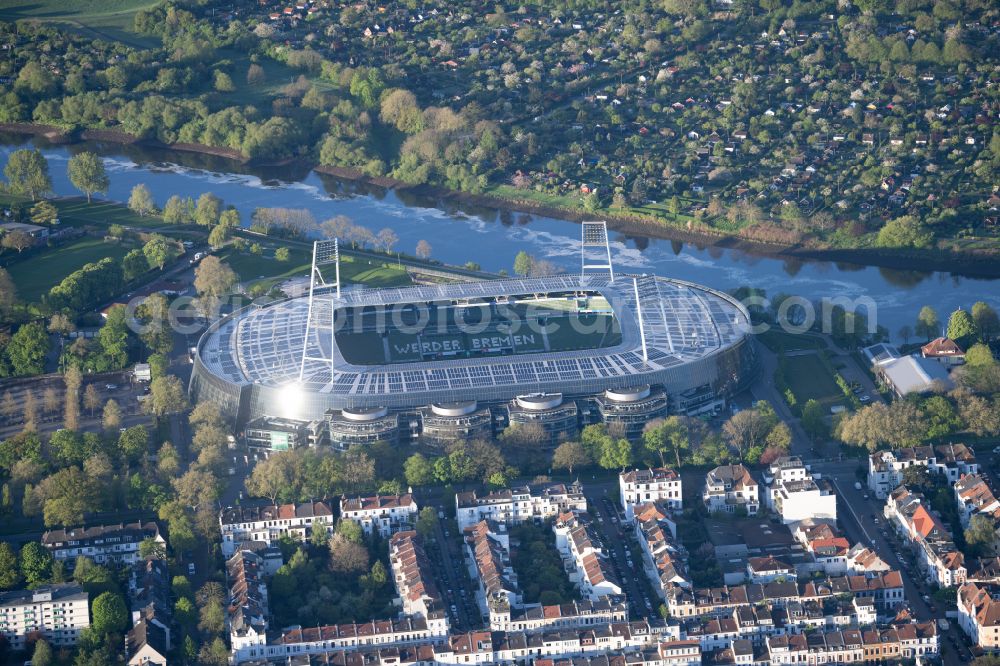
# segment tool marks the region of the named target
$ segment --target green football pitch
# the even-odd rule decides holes
[[[422,325],[404,326],[383,325],[392,317],[378,317],[372,311],[364,312],[362,325],[355,320],[363,315],[357,315],[336,332],[336,343],[345,360],[355,365],[378,365],[449,359],[531,354],[607,348],[621,343],[620,324],[604,300],[546,299],[513,305],[436,308]]]

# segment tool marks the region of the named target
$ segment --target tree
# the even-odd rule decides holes
[[[219,222],[223,203],[221,199],[211,193],[203,193],[198,199],[193,220],[199,225],[209,227]]]
[[[142,250],[151,268],[154,267],[163,270],[165,264],[171,261],[180,255],[180,251],[177,247],[175,243],[158,234],[153,234],[147,243],[143,246]]]
[[[433,467],[426,457],[418,453],[416,453],[407,458],[404,464],[404,473],[407,483],[411,486],[422,486],[432,484],[434,480]]]
[[[430,243],[425,240],[419,240],[416,246],[415,253],[418,258],[425,260],[429,259],[432,254],[432,247]]]
[[[48,164],[41,152],[36,149],[20,149],[11,153],[4,171],[11,192],[18,195],[29,196],[33,201],[51,191],[52,187],[48,169]]]
[[[887,222],[879,232],[876,238],[875,246],[889,248],[927,248],[931,246],[933,239],[933,233],[927,229],[916,216],[906,215]]]
[[[192,468],[179,478],[173,480],[172,485],[176,493],[179,502],[195,511],[204,504],[211,505],[218,499],[220,493],[219,482],[213,474],[207,471]]]
[[[923,306],[918,315],[917,323],[914,330],[917,336],[925,337],[928,341],[938,336],[940,329],[940,321],[936,312],[931,306]]]
[[[975,323],[969,312],[960,308],[952,313],[949,319],[947,330],[947,337],[953,340],[961,346],[966,346],[968,342],[975,338],[977,333]]]
[[[44,200],[35,204],[31,209],[31,220],[34,224],[41,225],[46,225],[53,224],[58,218],[58,211],[54,205],[48,201]]]
[[[155,539],[147,537],[140,542],[139,547],[139,557],[144,560],[155,559],[162,560],[166,559],[167,555],[165,547],[163,543]]]
[[[434,508],[426,505],[419,513],[416,525],[416,530],[424,540],[429,540],[434,538],[438,523],[438,515]]]
[[[839,423],[837,435],[845,443],[856,446],[865,446],[870,451],[875,451],[881,448],[894,448],[915,446],[923,440],[926,430],[925,424],[918,411],[912,403],[905,401],[898,401],[888,405],[878,403],[867,406],[845,418]]]
[[[207,666],[226,666],[229,662],[229,651],[225,643],[221,638],[217,636],[210,642],[204,643],[198,653],[198,663]]]
[[[150,385],[150,393],[148,398],[143,404],[144,410],[158,417],[182,411],[188,407],[186,393],[180,379],[172,375],[167,375],[153,380]]]
[[[566,469],[572,476],[574,467],[586,466],[592,462],[581,442],[571,441],[567,441],[559,445],[553,453],[552,460],[552,466],[557,469]]]
[[[124,600],[121,595],[113,592],[104,592],[93,601],[91,609],[92,620],[91,627],[96,634],[101,636],[111,633],[122,633],[128,626],[128,611]]]
[[[214,312],[221,297],[229,292],[238,279],[234,271],[224,262],[217,257],[211,255],[204,258],[195,270],[194,286],[199,295],[199,303],[201,311],[208,316]]]
[[[648,422],[643,431],[643,445],[646,450],[657,455],[661,466],[666,466],[665,454],[669,452],[673,454],[676,466],[681,466],[682,453],[689,448],[689,436],[687,424],[681,417],[671,416],[666,419],[658,419]]]
[[[15,249],[19,253],[34,246],[36,240],[29,234],[20,230],[14,230],[3,235],[0,241],[3,247],[10,249]]]
[[[599,465],[606,469],[619,469],[624,470],[632,461],[632,444],[626,438],[620,438],[616,439],[609,437],[602,448],[601,455],[598,461]]]
[[[109,399],[104,406],[102,417],[102,427],[107,432],[115,432],[121,427],[122,414],[121,410],[117,402],[113,399]],[[87,388],[91,388],[92,385]]]
[[[964,533],[966,544],[980,555],[983,556],[993,553],[995,545],[997,541],[997,535],[992,518],[985,514],[980,513],[972,516],[969,522],[969,526]]]
[[[76,366],[71,366],[64,372],[65,395],[64,427],[70,430],[78,430],[79,424],[80,394],[80,389],[83,379],[82,374]]]
[[[6,351],[7,357],[11,363],[15,375],[23,376],[41,374],[44,370],[45,359],[50,347],[50,340],[42,324],[34,322],[20,327],[11,338]]]
[[[29,588],[32,588],[50,581],[53,559],[52,555],[40,542],[28,542],[22,547],[20,555],[20,568],[21,574]]]
[[[330,552],[329,566],[333,572],[348,574],[366,571],[369,566],[369,553],[365,546],[347,539],[342,534],[337,533],[330,540],[329,546]]]
[[[974,324],[979,336],[980,341],[987,344],[1000,334],[1000,318],[995,310],[989,305],[982,301],[977,301],[972,307],[971,311]]]
[[[147,257],[141,249],[135,248],[126,253],[122,260],[122,267],[123,277],[128,283],[150,270],[151,266]]]
[[[376,238],[379,245],[388,254],[399,240],[398,236],[393,229],[387,227],[382,229],[377,233]]]
[[[290,455],[280,453],[271,456],[255,465],[250,475],[246,481],[246,487],[249,494],[256,497],[266,497],[274,504],[279,496],[287,496],[291,493],[297,472],[294,457]]]
[[[263,68],[258,64],[253,63],[249,66],[247,71],[246,78],[247,84],[254,86],[262,85],[266,80],[266,74]]]
[[[0,542],[0,590],[12,589],[19,583],[20,575],[17,556],[8,542]]]
[[[726,440],[739,454],[742,460],[753,449],[758,449],[762,448],[771,429],[772,425],[766,417],[757,409],[746,409],[735,414],[723,424],[722,431]]]
[[[765,440],[767,447],[787,451],[790,447],[792,439],[791,431],[787,424],[783,422],[778,422],[769,432]]]
[[[522,277],[528,276],[531,270],[533,259],[528,253],[522,250],[517,253],[515,258],[513,268],[515,275]]]
[[[288,247],[280,247],[275,250],[275,259],[280,262],[287,262],[290,257],[290,253]]]
[[[981,343],[973,344],[966,352],[965,357],[966,366],[970,368],[977,368],[994,366],[996,361],[989,346]]]
[[[54,656],[51,648],[46,640],[40,638],[35,641],[34,648],[30,662],[31,666],[51,666],[54,662]]]
[[[174,195],[167,200],[163,210],[163,218],[166,223],[171,224],[185,224],[191,221],[192,215],[191,206],[191,201],[182,199],[180,196]]]
[[[124,367],[128,360],[128,323],[129,317],[127,308],[123,305],[114,305],[107,312],[104,324],[98,332],[97,339],[104,356],[107,360],[110,369],[119,369]]]
[[[959,411],[960,416],[967,430],[980,437],[1000,435],[1000,397],[994,397],[992,403],[987,398],[979,396],[965,390],[960,390],[952,394],[955,398]]]
[[[213,227],[208,237],[208,243],[213,248],[220,248],[228,241],[231,235],[230,227],[220,224]]]
[[[826,414],[822,405],[814,399],[809,399],[803,407],[800,421],[803,428],[813,441],[817,441],[826,436],[827,432],[827,426],[825,418]]]
[[[149,443],[149,434],[144,425],[137,425],[126,429],[118,438],[118,446],[126,460],[137,460],[147,451]]]
[[[17,302],[17,291],[15,283],[6,269],[0,267],[0,316],[6,316]]]
[[[73,186],[85,194],[89,204],[94,193],[106,193],[109,187],[110,182],[105,169],[103,161],[95,154],[91,152],[82,152],[70,158],[68,165],[68,173],[69,179]]]
[[[151,192],[145,184],[141,183],[136,185],[132,188],[128,202],[129,209],[142,217],[152,213],[157,209]]]
[[[61,313],[56,313],[49,319],[48,330],[51,333],[62,335],[67,335],[76,330],[73,320],[65,314]]]

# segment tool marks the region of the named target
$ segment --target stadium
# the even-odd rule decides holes
[[[453,420],[452,430],[480,433],[513,423],[539,419],[545,424],[557,422],[552,435],[571,434],[574,428],[616,414],[639,423],[664,413],[697,413],[719,408],[724,399],[745,386],[757,367],[747,310],[731,296],[696,284],[648,275],[583,274],[479,281],[395,288],[342,290],[326,284],[303,296],[244,308],[214,323],[201,337],[195,355],[190,390],[193,400],[214,400],[239,426],[271,417],[327,424],[342,431],[338,443],[383,439],[396,431],[417,436],[421,420]]]

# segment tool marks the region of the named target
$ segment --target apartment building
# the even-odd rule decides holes
[[[610,561],[599,535],[588,514],[577,512],[567,512],[560,515],[553,524],[553,531],[556,536],[556,544],[568,572],[570,580],[576,584],[582,597],[592,601],[608,595],[621,595],[623,590],[622,584]]]
[[[464,530],[465,553],[470,575],[477,585],[476,596],[480,611],[483,616],[491,615],[498,610],[508,610],[521,604],[521,595],[517,585],[517,577],[510,562],[509,538],[504,524],[484,520]]]
[[[772,463],[764,475],[765,487],[765,497],[767,508],[780,516],[784,523],[788,524],[810,519],[836,521],[837,515],[836,496],[829,482],[814,477],[807,466],[803,464],[799,457],[779,457]]]
[[[259,556],[250,551],[238,550],[226,562],[227,583],[229,592],[226,622],[229,633],[231,652],[234,656],[243,655],[261,649],[267,642],[267,632],[269,625],[268,593],[264,578],[264,565]]]
[[[446,617],[440,591],[432,574],[431,564],[424,550],[420,536],[414,531],[403,531],[393,534],[389,541],[389,559],[396,591],[405,615],[428,617],[432,615]]]
[[[586,499],[579,484],[548,483],[521,486],[517,488],[500,490],[481,496],[474,491],[464,492],[456,494],[456,514],[459,527],[462,531],[484,520],[508,524],[515,524],[527,521],[540,521],[555,517],[561,513],[574,510],[583,512],[587,510]]]
[[[953,489],[961,523],[964,528],[968,528],[973,517],[977,515],[985,516],[992,524],[995,534],[993,545],[993,553],[997,555],[1000,544],[1000,503],[986,477],[976,474],[968,474],[960,478],[955,484]]]
[[[957,601],[958,623],[973,644],[985,651],[994,653],[1000,651],[1000,586],[972,583],[965,583],[958,588]]]
[[[256,541],[270,546],[286,535],[303,542],[311,536],[313,529],[320,529],[332,534],[333,524],[333,511],[326,502],[318,502],[294,503],[278,505],[273,504],[227,507],[220,512],[220,527],[222,538],[221,551],[226,558],[230,557],[239,550],[243,542]]]
[[[658,468],[636,469],[621,473],[619,477],[620,493],[620,500],[625,512],[626,518],[631,521],[633,517],[633,507],[638,504],[642,504],[650,502],[658,502],[671,511],[680,511],[683,507],[683,497],[681,476],[672,469],[665,467]]]
[[[721,512],[734,513],[740,510],[751,516],[758,512],[760,505],[759,485],[747,469],[741,464],[719,466],[708,472],[703,497],[704,502],[709,512]]]
[[[925,571],[928,581],[942,587],[949,587],[964,583],[967,575],[963,554],[956,548],[949,531],[929,506],[922,494],[908,490],[905,486],[900,486],[889,495],[884,510],[884,514],[901,534],[910,541],[921,567]]]
[[[81,631],[90,625],[88,593],[77,583],[66,583],[41,586],[32,590],[19,590],[0,592],[0,633],[14,650],[24,650],[28,637],[41,635],[55,648],[71,647],[76,644]]]
[[[676,539],[676,526],[660,503],[642,503],[634,507],[634,528],[642,553],[644,572],[662,599],[666,599],[668,591],[676,586],[691,588],[691,581],[687,567],[687,551]]]
[[[902,483],[904,470],[913,466],[926,466],[931,473],[944,475],[950,484],[955,484],[964,474],[978,474],[978,466],[973,449],[963,444],[946,444],[932,447],[924,446],[875,452],[869,456],[868,488],[880,499],[884,499]]]
[[[146,539],[151,539],[161,544],[166,544],[155,522],[150,521],[145,523],[137,522],[53,530],[47,531],[43,534],[41,542],[52,554],[55,559],[74,563],[78,556],[86,556],[98,564],[119,566],[132,565],[140,560],[139,551],[140,543]]]
[[[393,532],[415,526],[419,509],[412,495],[408,493],[401,495],[380,495],[365,497],[341,498],[340,511],[341,518],[351,520],[359,525],[366,534],[370,535],[376,532],[384,538],[388,538]]]

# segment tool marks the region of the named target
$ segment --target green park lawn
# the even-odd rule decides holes
[[[773,352],[778,353],[782,351],[795,351],[825,348],[825,343],[821,338],[808,334],[795,334],[784,331],[779,328],[772,328],[762,333],[756,335],[757,339]]]
[[[138,46],[147,46],[150,40],[139,36],[132,32],[134,17],[138,11],[158,4],[159,0],[4,0],[0,5],[0,20],[6,21],[27,20],[49,21],[67,25],[84,35],[94,38],[118,40]]]
[[[843,394],[827,367],[816,353],[807,355],[789,356],[784,359],[785,365],[785,380],[801,405],[813,398],[825,406],[843,403]]]
[[[88,263],[96,262],[105,257],[121,260],[130,248],[119,243],[108,242],[98,239],[87,237],[75,242],[46,249],[21,261],[14,261],[7,269],[16,285],[19,298],[26,302],[36,302],[65,277]]]
[[[246,284],[265,280],[271,285],[292,277],[308,277],[311,264],[311,254],[304,249],[290,248],[290,256],[288,261],[280,262],[273,257],[275,246],[267,245],[260,256],[246,251],[239,252],[228,246],[216,254],[237,273],[241,282]],[[405,270],[395,266],[382,264],[374,260],[369,264],[368,259],[358,259],[348,256],[341,256],[341,278],[346,282],[359,283],[371,287],[401,286],[410,284],[410,279]],[[333,266],[324,268],[324,275],[333,280]]]

